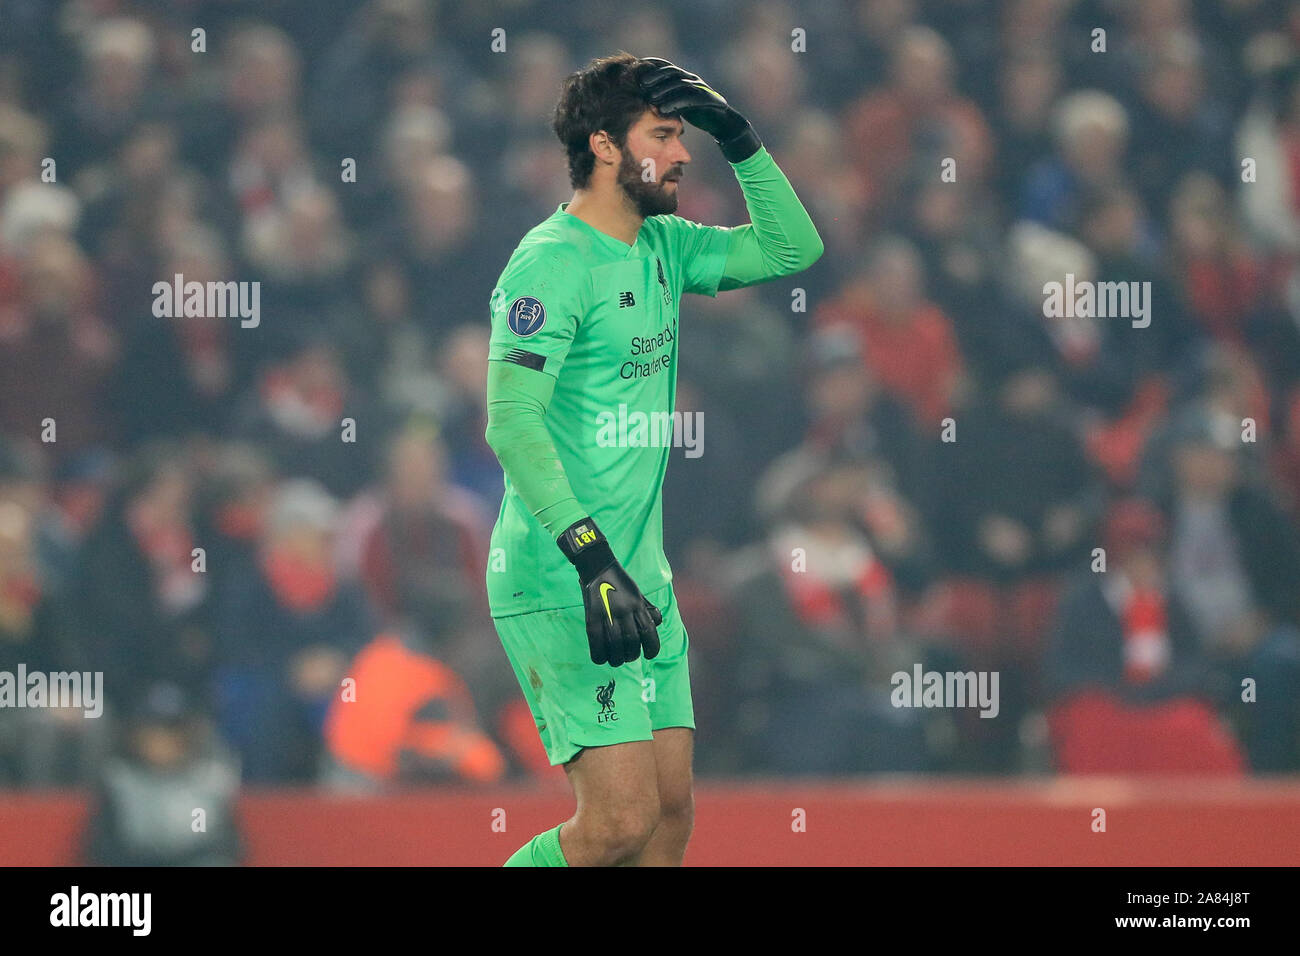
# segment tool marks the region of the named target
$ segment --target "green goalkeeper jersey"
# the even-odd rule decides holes
[[[590,514],[634,583],[646,594],[670,582],[671,572],[662,547],[662,484],[675,431],[674,404],[680,342],[679,309],[683,293],[710,295],[799,271],[822,254],[821,241],[800,202],[765,148],[733,167],[746,197],[752,223],[731,228],[702,225],[671,214],[646,217],[631,247],[568,213],[566,202],[522,239],[503,271],[491,296],[490,363],[514,364],[528,391],[536,386],[535,371],[555,380],[544,414],[545,434],[531,435],[529,447],[542,453],[510,456],[496,446],[506,472],[504,496],[491,540],[487,582],[490,610],[495,617],[583,604],[576,572],[554,541],[566,525]],[[502,376],[489,374],[490,431],[495,384]],[[550,530],[538,517],[549,511]]]
[[[491,301],[492,329],[489,359],[515,362],[556,377],[545,421],[572,490],[606,536],[630,576],[645,594],[669,582],[672,575],[663,552],[661,489],[674,432],[673,417],[679,346],[679,306],[683,292],[716,295],[728,252],[728,231],[668,215],[647,217],[631,247],[567,213],[565,203],[524,238],[501,275]],[[582,604],[574,570],[549,533],[523,503],[507,475],[500,515],[492,536],[488,581],[490,607],[495,616]]]

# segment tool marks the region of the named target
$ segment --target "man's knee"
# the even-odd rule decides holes
[[[629,794],[627,800],[618,800],[608,806],[587,809],[585,813],[590,838],[603,850],[602,854],[611,864],[635,857],[647,843],[660,822],[661,808],[657,793],[644,794]]]
[[[688,787],[680,790],[672,790],[660,793],[660,811],[659,818],[661,826],[668,826],[689,834],[693,828],[694,810],[693,792]]]

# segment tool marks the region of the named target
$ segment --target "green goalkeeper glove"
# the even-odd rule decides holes
[[[686,71],[662,58],[644,57],[638,80],[642,93],[659,112],[664,114],[679,113],[684,120],[710,134],[717,142],[725,158],[732,163],[738,163],[756,153],[762,144],[749,122],[719,94],[702,81],[698,75]]]
[[[592,663],[616,666],[638,659],[644,647],[646,660],[652,659],[661,651],[657,628],[662,622],[661,612],[646,599],[616,559],[604,535],[600,532],[591,518],[587,517],[573,524],[560,535],[556,543],[577,570],[583,594],[587,633]]]

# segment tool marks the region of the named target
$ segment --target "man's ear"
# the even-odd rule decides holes
[[[613,142],[612,138],[603,130],[598,130],[589,136],[589,145],[598,161],[605,162],[612,165],[617,163],[618,159],[617,154],[618,149]]]

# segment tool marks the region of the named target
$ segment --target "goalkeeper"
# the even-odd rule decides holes
[[[491,298],[487,440],[503,465],[506,489],[491,541],[487,588],[494,624],[532,712],[551,764],[563,764],[576,796],[576,814],[519,849],[505,865],[680,865],[693,826],[692,763],[694,720],[687,661],[688,639],[675,601],[663,548],[661,490],[670,444],[631,431],[620,448],[602,422],[641,411],[652,422],[673,411],[679,349],[678,316],[683,293],[715,294],[802,271],[819,259],[824,247],[808,214],[747,120],[697,76],[662,60],[621,53],[594,61],[566,79],[552,125],[567,154],[573,197],[526,234],[504,268]],[[731,228],[702,225],[676,216],[679,182],[691,158],[683,141],[684,121],[712,136],[737,175],[752,223]]]

